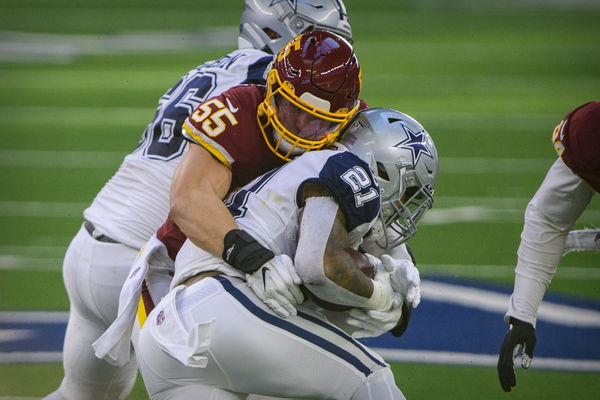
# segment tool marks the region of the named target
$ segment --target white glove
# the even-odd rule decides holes
[[[569,232],[566,239],[565,244],[565,253],[573,251],[600,251],[600,229],[584,229],[582,230],[574,230]]]
[[[395,259],[388,255],[385,254],[381,256],[382,265],[388,273],[389,271],[391,284],[395,292],[397,292],[401,294],[406,302],[411,304],[414,309],[419,305],[421,296],[420,291],[420,276],[418,270],[410,260],[400,259]]]
[[[376,337],[381,335],[393,329],[398,323],[402,315],[402,297],[398,294],[394,292],[392,307],[387,311],[369,310],[354,308],[348,312],[344,322],[349,325],[360,329],[353,332],[351,336],[355,338]]]
[[[295,269],[292,259],[286,255],[278,255],[261,266],[258,270],[251,274],[246,275],[247,283],[259,298],[264,302],[278,315],[284,318],[297,314],[296,305],[302,303],[304,299],[302,292],[299,286],[302,282]]]

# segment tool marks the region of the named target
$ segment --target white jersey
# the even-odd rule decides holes
[[[121,243],[134,248],[141,248],[166,219],[169,207],[169,192],[173,174],[186,148],[186,143],[181,133],[182,124],[199,104],[209,98],[220,94],[231,87],[243,84],[264,83],[266,69],[274,56],[259,50],[249,48],[234,51],[219,59],[205,63],[188,72],[180,81],[160,98],[154,119],[146,128],[141,140],[135,150],[125,158],[119,169],[98,194],[89,208],[84,211],[84,218],[93,223],[100,232]]]
[[[380,208],[379,190],[368,165],[352,153],[327,150],[306,153],[285,165],[259,177],[228,197],[226,205],[240,228],[246,231],[259,242],[277,255],[284,254],[294,258],[298,241],[299,223],[299,214],[302,207],[302,191],[304,182],[314,182],[326,186],[344,214],[351,247],[356,248],[362,242],[362,238],[374,223]],[[179,252],[175,262],[175,274],[171,287],[175,287],[189,277],[204,271],[217,270],[227,275],[246,278],[242,272],[230,266],[221,259],[210,255],[187,240]]]
[[[531,323],[535,326],[537,311],[546,289],[550,283],[565,249],[565,241],[569,232],[572,228],[591,200],[595,192],[593,188],[584,182],[567,167],[559,157],[548,172],[543,182],[532,199],[527,206],[523,231],[519,248],[514,291],[510,299],[506,320],[510,316]]]

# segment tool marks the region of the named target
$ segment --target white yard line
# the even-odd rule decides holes
[[[73,217],[82,218],[82,214],[84,209],[90,205],[88,203],[66,202],[44,202],[26,201],[22,202],[10,201],[0,201],[0,216],[7,217],[40,217],[44,218],[49,217]]]
[[[136,132],[141,135],[144,125],[152,119],[155,110],[151,107],[94,107],[32,106],[7,106],[5,107],[0,107],[0,124],[5,124],[9,123],[22,125],[43,126],[50,124],[56,124],[63,125],[68,124],[77,126],[81,125],[88,126],[117,126],[134,127]]]
[[[389,362],[410,362],[430,364],[461,365],[495,367],[497,360],[497,354],[483,354],[437,351],[409,350],[381,348],[373,348]],[[436,297],[440,301],[446,301],[471,307],[484,308],[489,311],[502,312],[496,305],[489,306],[500,299],[505,307],[507,297],[493,292],[454,285],[425,281],[424,286],[428,297]],[[600,360],[583,360],[534,357],[532,368],[589,372],[600,372]],[[68,316],[68,312],[47,312],[32,311],[28,312],[0,312],[0,321],[12,323],[32,322],[49,323],[66,323]],[[540,319],[544,313],[560,313],[558,324],[569,325],[580,317],[585,315],[586,319],[585,327],[597,327],[598,315],[596,311],[554,304],[548,309],[540,312]],[[62,361],[62,352],[6,352],[0,354],[0,364],[29,363],[58,363]],[[464,296],[459,293],[468,293],[471,299],[464,305]],[[575,314],[565,320],[565,313]],[[8,335],[15,332],[4,332]],[[585,314],[595,314],[591,317]]]
[[[498,354],[490,355],[482,354],[435,351],[405,350],[398,349],[372,348],[389,362],[409,362],[430,364],[459,365],[495,367],[498,359]],[[562,370],[584,372],[600,372],[600,361],[593,360],[560,359],[554,358],[533,357],[531,369],[543,369]]]
[[[140,54],[152,52],[173,52],[192,49],[227,48],[237,41],[238,32],[238,26],[224,26],[222,27],[211,27],[195,32],[171,31],[139,31],[127,33],[104,35],[96,34],[82,35],[49,34],[26,32],[0,31],[0,62],[43,62],[66,63],[71,62],[75,57],[84,55],[121,54]]]
[[[39,397],[28,397],[10,396],[0,396],[0,400],[37,400],[42,399]]]
[[[504,314],[509,300],[509,295],[481,289],[425,280],[423,280],[421,286],[423,299],[435,301],[455,304],[467,307],[480,309],[485,311]],[[595,328],[600,327],[600,311],[598,311],[544,301],[540,306],[538,312],[538,320],[562,325],[571,326]]]
[[[381,348],[372,348],[389,362],[406,362],[430,364],[457,365],[495,367],[497,362],[497,355],[434,351],[408,350]],[[600,372],[600,361],[592,360],[560,359],[554,358],[534,357],[532,364],[533,369],[541,369],[560,370],[584,372]],[[23,363],[60,363],[62,360],[62,352],[37,352],[33,353],[23,352],[9,352],[7,353],[0,353],[0,363],[10,364]]]
[[[418,264],[421,274],[442,274],[452,276],[466,276],[476,278],[510,278],[515,276],[515,265],[473,265],[451,264]],[[557,272],[557,276],[564,280],[580,280],[582,279],[595,281],[600,279],[600,269],[592,266],[588,267],[577,267],[566,265],[561,265]]]
[[[67,151],[25,150],[0,150],[0,166],[15,167],[58,166],[77,168],[92,168],[112,165],[116,162],[120,162],[126,154],[122,152]],[[499,174],[537,174],[548,169],[553,160],[539,159],[523,159],[501,158],[495,159],[473,158],[450,158],[440,157],[440,163],[443,167],[443,174],[481,174],[493,172]]]
[[[0,321],[7,323],[13,323],[15,324],[27,322],[48,323],[66,323],[70,313],[66,311],[0,311]]]
[[[120,164],[126,154],[121,152],[81,151],[57,151],[13,150],[0,150],[0,167],[17,168],[45,167],[66,168],[117,168]]]
[[[0,255],[0,270],[17,270],[34,272],[39,271],[53,271],[60,272],[63,264],[63,258],[55,258],[51,257],[43,258],[37,258],[15,255],[6,256],[8,255]]]
[[[62,362],[62,352],[0,352],[0,364],[8,364],[31,363],[58,363]]]

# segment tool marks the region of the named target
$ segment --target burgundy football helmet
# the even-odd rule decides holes
[[[352,47],[345,39],[331,32],[316,30],[298,36],[283,47],[278,54],[268,74],[265,100],[259,105],[257,117],[260,128],[270,149],[281,158],[287,161],[294,157],[307,151],[319,149],[332,143],[339,134],[342,127],[356,113],[359,103],[358,97],[361,85],[361,72],[359,64]]]

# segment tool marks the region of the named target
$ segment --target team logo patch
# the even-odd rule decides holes
[[[403,125],[403,128],[407,135],[407,138],[402,141],[394,146],[410,150],[412,154],[413,164],[415,164],[418,162],[421,155],[424,154],[432,158],[434,158],[424,141],[424,137],[423,135],[424,131],[414,132],[407,127],[408,126]]]
[[[156,318],[156,323],[157,325],[161,325],[165,320],[165,317],[164,310],[161,310],[158,314]]]

